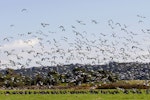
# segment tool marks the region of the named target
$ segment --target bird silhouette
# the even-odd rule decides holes
[[[95,20],[91,20],[92,23],[97,24],[99,23]]]
[[[45,28],[47,26],[49,26],[49,24],[45,23],[41,23],[41,26]]]
[[[24,8],[24,9],[21,10],[21,12],[24,12],[28,10]]]

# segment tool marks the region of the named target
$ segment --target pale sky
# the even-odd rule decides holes
[[[96,19],[102,22],[106,21],[105,22],[110,19],[116,20],[116,21],[129,24],[132,22],[138,21],[137,20],[136,16],[137,14],[145,16],[149,18],[150,16],[150,5],[149,7],[150,1],[148,0],[1,0],[0,3],[0,20],[1,24],[0,25],[1,29],[1,33],[11,32],[9,25],[14,24],[15,26],[15,31],[23,32],[26,31],[33,30],[39,28],[39,24],[42,22],[46,22],[50,24],[52,26],[56,26],[60,24],[66,25],[67,24],[73,24],[74,21],[78,19],[80,20],[84,20],[86,21],[92,19]],[[23,9],[27,9],[27,11],[22,13],[21,10]]]

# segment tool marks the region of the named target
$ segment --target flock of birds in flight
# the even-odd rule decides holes
[[[76,25],[70,25],[70,28],[68,29],[63,25],[59,25],[56,29],[56,31],[51,31],[47,28],[51,25],[48,23],[40,23],[42,29],[35,32],[30,32],[18,34],[17,37],[10,36],[2,38],[0,38],[1,43],[0,44],[0,53],[3,57],[0,58],[0,67],[13,67],[22,68],[36,66],[46,66],[61,65],[73,63],[92,64],[100,64],[105,63],[109,61],[124,61],[122,62],[131,61],[148,61],[150,58],[150,50],[149,45],[143,46],[143,43],[147,43],[150,38],[150,29],[139,29],[139,32],[131,30],[130,25],[123,24],[115,21],[111,19],[107,20],[107,26],[110,33],[100,32],[102,30],[96,30],[96,32],[88,32],[88,25],[92,25],[92,27],[99,27],[101,22],[93,19],[88,22],[80,21],[82,20],[76,20]],[[6,45],[14,43],[18,39],[22,44],[26,45],[26,48],[6,48]],[[141,25],[146,17],[139,15],[136,16],[139,20],[136,25]],[[26,12],[28,9],[22,9],[21,12]],[[15,27],[13,24],[9,27]],[[34,44],[34,40],[38,42]]]

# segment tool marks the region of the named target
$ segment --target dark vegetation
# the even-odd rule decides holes
[[[61,74],[53,70],[49,71],[47,72],[49,73],[44,73],[47,75],[43,76],[39,74],[41,73],[38,73],[35,75],[31,77],[22,75],[18,73],[14,73],[16,72],[12,69],[6,69],[4,73],[0,75],[0,86],[3,87],[7,88],[22,87],[27,87],[34,86],[38,87],[47,86],[45,87],[49,88],[53,86],[64,86],[62,85],[69,86],[79,86],[83,84],[93,84],[103,82],[113,82],[117,81],[117,77],[115,76],[111,73],[107,71],[97,70],[99,71],[86,71],[85,69],[79,68],[74,68],[71,73],[67,73],[65,74],[61,73]]]
[[[74,64],[59,66],[36,67],[21,69],[14,70],[9,68],[4,70],[0,70],[0,87],[3,88],[21,88],[36,89],[38,88],[43,89],[51,88],[61,89],[70,88],[87,89],[91,88],[106,89],[113,89],[120,88],[129,89],[133,88],[144,89],[148,89],[149,87],[148,83],[142,84],[131,84],[123,82],[117,82],[121,80],[125,80],[135,79],[137,80],[142,79],[146,80],[149,79],[150,73],[146,73],[150,71],[149,63],[124,63],[110,62],[109,64],[103,65],[88,65]]]

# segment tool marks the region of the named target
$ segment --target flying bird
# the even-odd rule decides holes
[[[84,23],[82,22],[84,21],[76,20],[77,22],[78,23],[82,25],[87,25]]]
[[[21,10],[21,12],[24,12],[28,10],[24,8],[24,9]]]
[[[11,24],[10,27],[14,27],[16,25]]]
[[[95,20],[91,20],[92,23],[97,24],[99,23]]]
[[[147,18],[145,16],[137,15],[137,17],[142,18]]]
[[[46,28],[44,27],[49,26],[49,24],[45,23],[41,23],[42,27]]]

